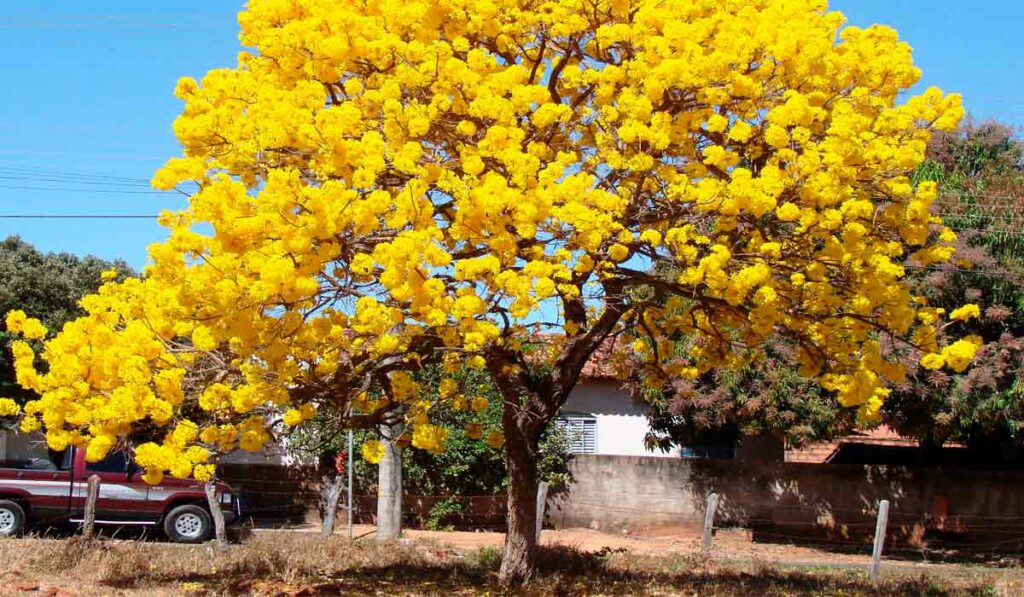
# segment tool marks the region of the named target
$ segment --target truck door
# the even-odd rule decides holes
[[[81,499],[79,513],[83,512],[88,478],[94,474],[100,477],[100,487],[96,510],[96,523],[139,524],[154,524],[153,516],[147,510],[148,487],[139,477],[138,470],[128,453],[124,450],[117,450],[109,454],[104,460],[94,463],[85,463],[84,474],[75,484],[75,494]]]

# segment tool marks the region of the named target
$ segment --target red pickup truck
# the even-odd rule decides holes
[[[86,463],[84,450],[70,448],[54,460],[37,459],[0,469],[0,537],[20,534],[28,524],[77,523],[82,522],[89,475],[96,474],[101,481],[96,509],[96,525],[161,527],[168,538],[174,542],[197,543],[207,540],[212,534],[213,525],[204,488],[194,481],[166,477],[159,485],[151,486],[141,480],[140,472],[127,451],[114,451],[105,460],[95,463]],[[226,522],[230,524],[240,518],[240,503],[227,485],[219,484],[218,500]]]

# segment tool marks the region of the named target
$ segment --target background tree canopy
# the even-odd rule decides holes
[[[5,313],[15,309],[23,310],[28,316],[40,319],[50,330],[59,330],[63,324],[85,314],[77,302],[85,295],[95,292],[102,283],[101,273],[114,268],[123,277],[134,273],[124,261],[107,261],[91,256],[81,257],[67,253],[43,253],[14,235],[0,242],[0,312]],[[0,352],[0,396],[13,398],[22,403],[32,393],[15,382],[12,356],[9,347],[11,339],[5,325],[0,331],[0,340],[4,349]]]
[[[937,447],[948,442],[960,442],[984,453],[986,461],[1012,463],[1024,445],[1020,431],[1024,421],[1024,404],[1020,374],[1024,353],[1021,343],[1024,339],[1024,237],[1020,231],[1024,201],[1024,145],[1011,128],[988,121],[980,124],[966,123],[959,131],[935,136],[929,149],[929,160],[918,170],[917,179],[938,181],[943,193],[933,208],[959,236],[958,253],[953,261],[921,272],[916,282],[931,304],[951,310],[967,302],[979,304],[982,317],[968,323],[959,322],[946,330],[947,335],[977,334],[985,340],[970,370],[957,375],[923,369],[916,362],[908,370],[907,382],[897,388],[884,410],[884,421],[900,433],[919,439],[924,447]]]
[[[1010,463],[1024,444],[1020,431],[1024,423],[1024,396],[1020,373],[1024,357],[1024,235],[1021,231],[1024,188],[1024,145],[1011,128],[995,122],[968,123],[953,133],[936,134],[929,146],[927,161],[917,170],[913,182],[934,181],[940,185],[940,196],[931,210],[959,235],[955,260],[914,270],[913,281],[916,291],[927,297],[930,304],[950,312],[967,303],[979,304],[981,317],[968,322],[956,322],[942,331],[950,339],[977,333],[985,341],[971,368],[961,374],[921,368],[921,353],[907,353],[903,361],[908,373],[905,383],[897,385],[881,412],[881,422],[931,448],[955,441],[986,453],[986,458]],[[765,348],[766,359],[737,371],[713,371],[692,382],[678,381],[668,387],[652,390],[635,383],[634,389],[652,402],[650,444],[667,450],[680,445],[690,446],[762,432],[775,433],[794,446],[847,434],[857,426],[856,418],[819,385],[797,374],[792,347],[781,341]]]

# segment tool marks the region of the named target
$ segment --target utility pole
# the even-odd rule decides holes
[[[347,473],[348,477],[347,498],[348,515],[347,519],[348,535],[349,539],[353,540],[353,467],[354,463],[353,456],[353,445],[354,441],[353,436],[353,429],[348,431]]]

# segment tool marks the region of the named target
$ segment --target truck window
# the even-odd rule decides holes
[[[98,462],[92,463],[86,463],[86,471],[91,472],[120,473],[123,474],[127,473],[128,459],[124,451],[119,450],[109,454],[106,458]]]
[[[74,463],[74,459],[75,449],[70,447],[62,453],[59,469],[63,471],[69,471],[73,469]]]

